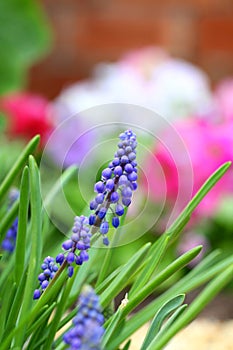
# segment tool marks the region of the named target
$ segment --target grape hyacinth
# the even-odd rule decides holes
[[[49,256],[45,258],[42,265],[41,266],[41,270],[42,268],[43,272],[39,274],[38,279],[41,287],[41,291],[40,289],[36,289],[34,292],[33,300],[34,299],[39,299],[42,293],[47,287],[48,286],[50,281],[54,276],[57,270],[58,270],[58,266],[56,265],[55,261],[56,260],[52,257]]]
[[[18,216],[14,221],[12,225],[8,230],[4,239],[2,242],[1,247],[2,249],[11,253],[14,251],[16,243],[17,232],[18,228]],[[17,199],[18,199],[19,195],[19,191],[16,189],[12,189],[9,194],[9,198],[8,209],[9,210]]]
[[[61,245],[66,254],[59,254],[56,258],[56,262],[61,265],[65,258],[69,265],[68,270],[68,274],[70,278],[73,273],[73,268],[72,264],[80,265],[89,259],[88,252],[89,247],[90,249],[90,242],[91,236],[89,222],[88,218],[82,215],[80,217],[76,216],[74,220],[73,233],[70,239],[66,241]]]
[[[88,252],[89,247],[90,249],[90,240],[91,236],[89,222],[88,218],[84,216],[76,216],[74,220],[73,233],[70,239],[65,241],[62,245],[63,253],[59,253],[56,257],[56,259],[49,257],[46,258],[41,266],[43,272],[39,274],[38,279],[39,280],[41,289],[35,289],[33,299],[39,299],[41,295],[47,287],[52,279],[59,268],[59,266],[67,267],[67,271],[68,277],[72,277],[74,270],[73,264],[80,265],[89,259]]]
[[[102,309],[99,303],[99,298],[92,287],[85,285],[82,290],[79,299],[79,307],[78,312],[76,316],[73,320],[73,327],[64,334],[63,338],[64,342],[70,346],[69,349],[72,350],[102,350],[101,343],[102,337],[104,333],[103,322],[104,324],[104,317],[102,314]]]
[[[137,173],[136,150],[137,143],[135,134],[130,129],[119,135],[120,141],[118,144],[118,149],[113,160],[109,163],[108,167],[103,170],[101,181],[99,181],[95,184],[94,189],[97,194],[94,200],[90,201],[90,209],[94,211],[94,214],[91,214],[89,218],[89,223],[93,228],[94,233],[98,228],[103,237],[103,243],[108,246],[109,242],[107,236],[110,227],[107,215],[109,211],[112,213],[111,225],[116,228],[119,226],[120,222],[119,218],[123,215],[125,210],[124,208],[130,206],[133,192],[137,189]]]
[[[15,247],[17,234],[18,226],[18,218],[16,218],[12,225],[8,230],[4,239],[1,246],[3,250],[7,251],[10,253],[12,253],[14,251]]]

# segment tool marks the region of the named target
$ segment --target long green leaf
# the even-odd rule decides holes
[[[124,329],[120,335],[115,338],[108,350],[113,350],[132,335],[136,330],[151,319],[158,310],[162,303],[166,302],[170,298],[176,293],[187,293],[199,287],[210,280],[210,279],[226,270],[233,262],[233,257],[225,259],[206,269],[203,274],[200,271],[199,278],[189,278],[190,273],[185,276],[172,287],[158,297],[148,305],[134,315],[128,320]],[[206,260],[208,265],[211,260],[207,258],[203,259]]]
[[[49,334],[44,345],[44,346],[46,349],[50,349],[51,348],[57,331],[59,326],[59,323],[65,310],[66,302],[70,293],[70,291],[72,287],[74,279],[74,278],[70,280],[64,285],[62,294],[59,302],[57,305],[56,311],[51,322],[51,325],[49,325]]]
[[[8,190],[11,186],[14,180],[20,171],[22,167],[27,160],[29,155],[33,153],[37,147],[40,139],[40,135],[37,135],[30,141],[18,158],[15,162],[11,169],[0,186],[0,200],[2,199]]]
[[[178,235],[189,220],[192,213],[201,201],[205,196],[213,187],[226,172],[229,168],[231,166],[231,162],[226,162],[215,171],[207,180],[196,194],[182,212],[174,222],[168,229],[165,233],[169,236],[172,236],[172,238],[176,238],[177,234]]]
[[[25,266],[26,243],[27,223],[28,216],[29,196],[29,178],[28,167],[26,166],[23,171],[20,190],[20,200],[18,220],[18,226],[16,242],[15,255],[15,269],[14,267],[15,275],[15,280],[17,285],[19,285],[24,272]]]
[[[149,252],[148,253],[148,257],[151,259],[148,259],[147,263],[141,273],[136,279],[130,291],[131,296],[132,296],[137,293],[137,291],[141,289],[147,283],[154,272],[166,250],[167,246],[169,242],[169,237],[163,235],[152,245]]]
[[[38,327],[49,317],[56,306],[56,302],[55,302],[50,305],[51,306],[46,305],[42,308],[41,312],[41,316],[39,316],[37,320],[34,321],[28,330],[26,334],[26,338],[29,338],[30,335],[37,330]]]
[[[107,306],[111,301],[122,289],[127,283],[128,280],[131,274],[139,267],[149,248],[151,244],[147,243],[130,259],[124,268],[123,268],[119,274],[100,296],[100,302],[104,309]]]
[[[196,298],[189,307],[182,315],[167,331],[162,337],[153,341],[148,349],[149,350],[159,350],[163,348],[171,338],[183,328],[191,322],[200,312],[221,290],[233,277],[233,264],[230,266],[212,281],[208,284],[206,288]]]
[[[149,345],[155,337],[161,328],[162,325],[166,318],[174,311],[180,306],[181,306],[184,300],[185,296],[184,294],[181,294],[174,297],[173,297],[164,304],[163,305],[159,310],[153,319],[147,334],[140,350],[146,350]]]
[[[183,313],[187,307],[188,305],[186,304],[184,304],[178,308],[167,321],[163,326],[157,334],[151,341],[151,342],[153,341],[154,343],[155,339],[159,339],[161,337],[169,330],[171,326]],[[150,344],[149,345],[150,347]]]
[[[96,284],[96,288],[97,287],[99,286],[101,282],[103,282],[107,274],[107,272],[109,269],[113,253],[113,248],[116,244],[119,238],[120,234],[120,232],[125,221],[126,216],[127,214],[128,208],[126,208],[124,212],[124,214],[121,218],[121,226],[118,228],[118,232],[113,235],[112,241],[110,245],[106,251],[106,254],[105,254],[103,263],[101,264],[101,268],[99,272],[98,277]]]
[[[25,291],[23,301],[19,323],[28,312],[29,311],[33,301],[33,291],[35,288],[37,280],[36,277],[39,269],[41,258],[42,243],[41,240],[42,216],[41,218],[42,211],[41,207],[40,184],[40,179],[38,169],[34,158],[30,155],[29,160],[30,189],[31,221],[31,228],[30,232],[32,239],[31,249],[29,262],[28,273],[25,287]],[[24,341],[25,329],[20,329],[22,330],[16,334],[14,346],[22,347]]]
[[[77,167],[75,166],[71,166],[62,173],[60,177],[53,186],[44,199],[43,202],[44,207],[46,208],[51,205],[53,205],[53,200],[56,195],[77,171]]]
[[[164,269],[145,286],[134,296],[131,299],[131,295],[129,291],[129,301],[125,308],[124,308],[123,312],[125,315],[130,312],[138,305],[147,297],[153,292],[154,292],[157,287],[170,277],[176,272],[185,266],[197,256],[200,252],[202,248],[201,246],[197,246],[184,254],[178,258]]]
[[[23,301],[24,291],[26,278],[26,274],[24,273],[21,278],[20,283],[17,287],[14,297],[14,299],[11,304],[11,307],[8,314],[6,328],[5,327],[4,338],[10,333],[11,329],[12,330],[16,327],[16,323],[18,318],[20,309]]]
[[[12,283],[12,280],[9,278],[7,282],[4,286],[3,300],[2,298],[1,303],[0,322],[0,326],[1,324],[0,331],[0,339],[1,339],[4,332],[7,321],[10,308],[11,308],[12,302],[13,299],[16,291],[16,287],[15,283]]]

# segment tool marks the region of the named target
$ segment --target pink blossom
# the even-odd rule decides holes
[[[151,190],[149,194],[150,198],[155,201],[161,200],[161,193],[160,189],[164,187],[164,183],[161,182],[162,178],[160,169],[162,168],[166,180],[167,196],[166,200],[174,205],[179,193],[180,209],[183,209],[184,205],[188,203],[188,197],[184,198],[190,189],[193,195],[197,192],[202,185],[215,170],[226,161],[233,160],[233,123],[229,123],[214,125],[209,122],[196,119],[190,119],[176,125],[176,129],[184,143],[190,158],[193,174],[192,174],[188,171],[188,159],[184,157],[184,147],[182,150],[173,136],[170,131],[164,133],[162,137],[162,142],[157,143],[153,152],[161,168],[154,166],[150,156],[147,160],[145,166],[145,171]],[[233,192],[233,174],[231,169],[225,175],[209,193],[198,207],[197,212],[202,215],[212,215],[217,208],[218,202],[227,194]],[[188,181],[192,175],[193,175],[193,182]]]
[[[48,117],[48,101],[43,97],[39,95],[27,93],[15,93],[17,94],[8,95],[2,98],[0,102],[3,111],[7,118],[8,124],[8,134],[13,137],[23,137],[29,139],[35,135],[40,133],[42,140],[42,144],[45,142],[52,128],[52,124]]]

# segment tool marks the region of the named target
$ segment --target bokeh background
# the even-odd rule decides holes
[[[51,98],[56,96],[64,86],[83,78],[89,77],[92,72],[93,67],[97,62],[117,60],[129,50],[136,49],[150,45],[161,46],[176,57],[185,59],[198,65],[205,70],[211,79],[212,84],[216,83],[222,78],[233,74],[233,2],[229,0],[166,0],[162,1],[154,0],[85,0],[61,0],[57,1],[49,0],[42,0],[41,3],[54,33],[54,45],[49,55],[30,70],[28,89],[36,92],[40,92]]]

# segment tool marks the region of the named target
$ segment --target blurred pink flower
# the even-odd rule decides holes
[[[27,93],[18,93],[16,94],[8,95],[2,98],[0,102],[1,104],[1,108],[6,116],[8,123],[8,134],[13,137],[23,137],[29,139],[35,135],[40,133],[42,144],[45,143],[49,134],[52,129],[52,124],[48,117],[48,101],[43,97],[39,95]]]
[[[225,120],[228,121],[233,121],[233,78],[229,78],[224,80],[218,84],[215,90],[214,96],[217,110],[217,112],[220,118]]]
[[[166,200],[174,205],[179,193],[180,198],[181,210],[187,202],[181,200],[186,194],[190,189],[194,195],[211,174],[221,165],[225,162],[233,159],[233,123],[229,123],[213,125],[206,121],[202,121],[197,119],[189,119],[177,125],[176,129],[184,143],[190,158],[193,174],[190,174],[188,170],[187,157],[184,160],[184,156],[177,141],[169,131],[162,136],[162,141],[157,144],[153,152],[161,168],[155,167],[150,156],[147,160],[145,166],[145,173],[151,189],[149,195],[152,200],[159,201],[164,193],[159,190],[165,186],[162,182],[161,169],[162,168],[165,178],[167,192],[167,196]],[[200,204],[196,212],[203,215],[212,215],[217,207],[218,201],[222,199],[224,195],[233,192],[233,174],[231,168],[209,193]],[[193,175],[193,185],[188,179]],[[191,185],[193,186],[193,190],[187,187]]]

